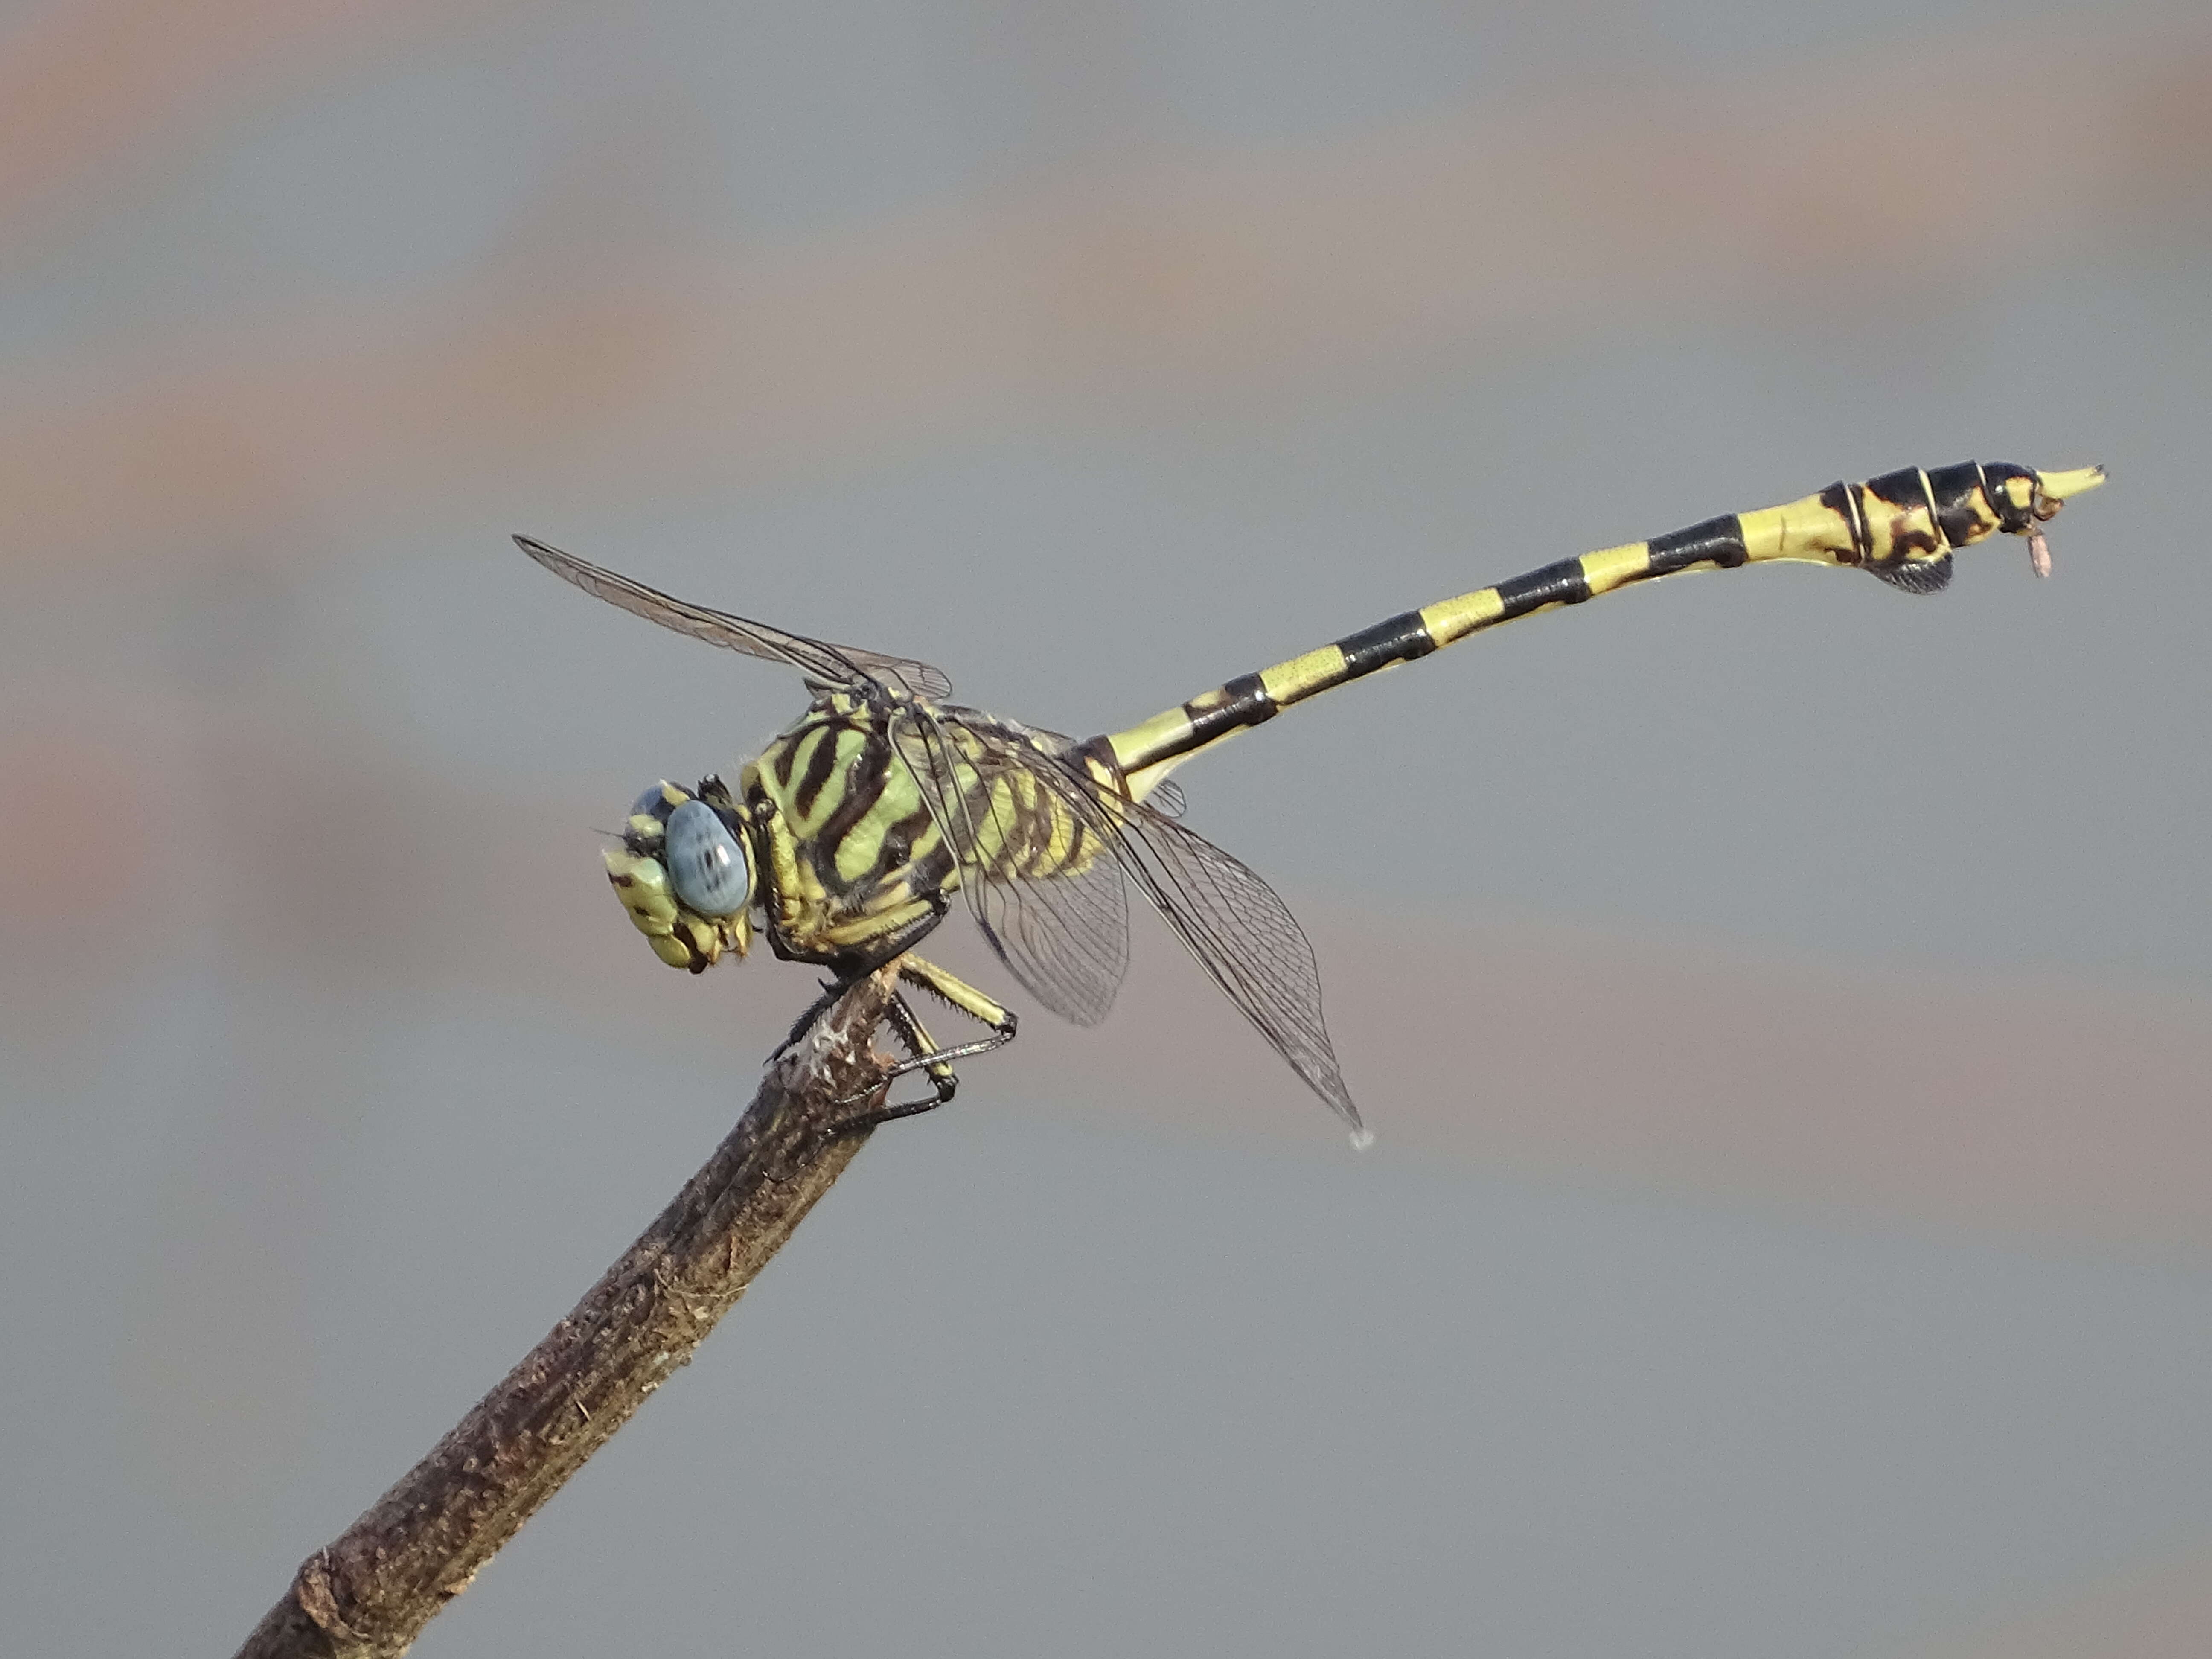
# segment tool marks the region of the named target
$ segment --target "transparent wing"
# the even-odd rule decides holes
[[[1143,802],[1164,818],[1182,818],[1188,802],[1183,797],[1183,785],[1172,779],[1160,779]],[[1021,729],[1064,754],[1073,754],[1083,745],[1065,732],[1054,732],[1042,726],[1026,726]],[[1084,785],[1091,785],[1091,775],[1079,763],[1073,769]],[[1002,729],[1010,723],[994,717],[990,722]],[[974,710],[960,710],[964,715]]]
[[[1114,837],[1100,827],[1098,805],[1086,793],[1089,783],[1032,743],[1024,729],[969,711],[911,710],[902,717],[901,752],[908,755],[930,809],[958,860],[969,908],[988,944],[1017,981],[1046,1009],[1080,1026],[1096,1025],[1109,1012],[1127,966],[1128,927],[1125,886]],[[1048,744],[1073,745],[1052,734],[1035,733]],[[1053,800],[1068,805],[1065,814],[1051,812]]]
[[[1187,804],[1184,791],[1173,779],[1168,779],[1156,784],[1144,803],[1163,817],[1177,819],[1184,816]]]
[[[1048,1010],[1079,1026],[1097,1026],[1109,1015],[1127,969],[1128,926],[1125,884],[1119,864],[1110,850],[1082,872],[1031,880],[989,875],[968,885],[974,915],[988,942],[1017,981]]]
[[[915,660],[813,640],[738,617],[679,600],[627,577],[519,534],[514,538],[518,546],[538,563],[592,595],[665,627],[727,649],[795,667],[818,684],[837,688],[872,679],[905,689],[914,696],[933,700],[951,695],[951,680],[938,668]]]
[[[1172,779],[1164,779],[1156,785],[1146,799],[1146,804],[1157,812],[1170,818],[1182,818],[1187,808],[1186,796],[1179,784]],[[1065,754],[1071,754],[1081,746],[1075,739],[1065,734],[1035,726],[1025,726],[1025,730],[1034,738],[1042,739]],[[1086,786],[1091,781],[1079,766],[1074,769]]]
[[[1318,969],[1310,945],[1287,907],[1256,872],[1183,825],[1143,805],[1123,806],[1127,823],[1120,841],[1126,867],[1217,985],[1299,1075],[1359,1135],[1365,1134],[1362,1121],[1340,1073],[1324,1023]]]
[[[1310,945],[1286,906],[1255,872],[1159,810],[1106,793],[1079,763],[1040,752],[1017,727],[960,712],[938,711],[933,740],[945,775],[951,775],[951,756],[974,740],[975,787],[947,793],[942,811],[956,823],[951,838],[975,876],[963,877],[978,921],[1008,969],[1047,1006],[1082,1024],[1095,1021],[1065,1008],[1070,960],[1097,967],[1108,994],[1096,1006],[1101,1018],[1127,964],[1126,908],[1118,876],[1109,884],[1096,872],[1110,867],[1103,856],[1079,878],[1026,878],[1018,861],[982,855],[1019,833],[1019,794],[984,790],[983,780],[999,771],[1018,772],[1030,787],[1048,791],[1140,887],[1217,985],[1298,1074],[1358,1133],[1364,1129],[1333,1050],[1323,1018],[1318,969]],[[1111,916],[1102,914],[1110,891]]]

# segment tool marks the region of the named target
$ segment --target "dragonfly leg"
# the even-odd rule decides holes
[[[888,1122],[931,1111],[949,1102],[957,1091],[957,1079],[947,1059],[935,1048],[934,1041],[902,995],[896,995],[886,1011],[886,1019],[911,1057],[889,1071],[890,1079],[919,1070],[925,1073],[933,1087],[930,1097],[890,1103],[838,1120],[830,1131],[834,1136],[869,1131]],[[861,1094],[838,1103],[848,1106],[869,1097]]]
[[[910,1057],[889,1070],[886,1080],[919,1072],[926,1074],[934,1089],[929,1097],[889,1104],[839,1121],[833,1133],[856,1133],[936,1109],[952,1099],[958,1083],[951,1062],[994,1050],[1012,1040],[1018,1023],[1012,1012],[945,970],[910,954],[900,961],[901,977],[927,991],[990,1030],[988,1036],[941,1048],[902,994],[895,997],[886,1014],[887,1021]]]
[[[902,1071],[922,1069],[929,1062],[953,1060],[989,1052],[1009,1043],[1017,1034],[1018,1020],[1012,1012],[945,969],[909,953],[900,963],[901,979],[927,990],[990,1031],[988,1036],[949,1048],[918,1055],[916,1060],[899,1068]]]
[[[792,1025],[782,1042],[770,1054],[768,1063],[772,1063],[794,1046],[812,1027],[817,1019],[841,998],[852,981],[831,979],[822,981],[821,993]]]

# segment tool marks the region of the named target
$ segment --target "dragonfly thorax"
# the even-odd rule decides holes
[[[913,718],[909,702],[835,692],[825,695],[743,769],[741,788],[745,811],[758,836],[768,932],[779,956],[849,967],[875,954],[878,943],[896,933],[911,942],[946,908],[944,896],[958,886],[960,872],[920,781],[937,769],[925,735],[932,728]]]

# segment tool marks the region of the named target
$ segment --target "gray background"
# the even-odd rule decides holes
[[[720,1137],[810,981],[765,959],[690,981],[653,963],[599,885],[596,836],[646,781],[734,767],[800,705],[790,681],[593,606],[513,555],[520,528],[703,602],[940,663],[979,705],[1078,732],[1110,727],[1380,617],[1570,555],[1896,466],[1980,458],[2114,471],[2055,526],[2057,580],[2033,583],[2016,544],[1970,554],[1941,602],[1796,568],[1662,586],[1525,625],[1308,709],[1189,769],[1193,823],[1275,879],[1315,934],[1346,1068],[1382,1141],[1363,1158],[1152,927],[1115,1018],[1088,1034],[1030,1018],[1015,1053],[970,1066],[957,1109],[879,1138],[701,1356],[424,1636],[422,1653],[1850,1655],[2192,1654],[2212,1613],[2212,951],[2203,465],[2212,372],[2212,37],[2189,6],[1300,5],[78,3],[0,11],[0,1643],[10,1652],[228,1651],[286,1582],[564,1310]]]

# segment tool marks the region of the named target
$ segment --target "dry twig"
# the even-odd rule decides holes
[[[896,984],[895,967],[858,982],[769,1072],[745,1115],[661,1215],[561,1322],[418,1463],[341,1536],[306,1559],[289,1589],[246,1640],[237,1659],[388,1659],[404,1652],[425,1625],[694,1351],[860,1149],[866,1133],[828,1133],[827,1127],[856,1109],[839,1103],[883,1087],[883,1065],[869,1046]]]

